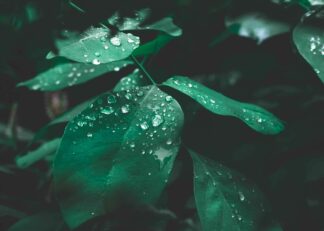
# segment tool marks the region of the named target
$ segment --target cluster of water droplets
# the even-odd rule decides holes
[[[123,91],[131,89],[136,87],[142,85],[142,82],[144,82],[144,76],[143,76],[138,68],[136,68],[133,72],[133,73],[121,79],[120,81],[115,88],[116,88],[121,91]]]
[[[70,126],[70,131],[75,132],[81,132],[85,139],[99,139],[102,133],[106,134],[107,142],[121,142],[121,151],[124,153],[133,153],[144,157],[151,156],[156,160],[160,168],[166,165],[168,159],[172,156],[180,141],[178,133],[183,123],[178,121],[183,114],[179,115],[175,107],[173,98],[167,95],[156,88],[153,93],[151,86],[139,88],[139,87],[113,93],[109,93],[101,97],[94,103],[90,107],[87,112],[80,115],[74,121],[73,126]],[[105,129],[103,133],[101,129]]]

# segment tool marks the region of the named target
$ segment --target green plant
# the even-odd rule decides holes
[[[247,127],[263,135],[264,140],[257,139],[264,152],[274,142],[267,135],[277,135],[284,131],[284,123],[268,110],[254,104],[237,101],[216,91],[199,81],[184,76],[163,74],[156,78],[146,67],[150,61],[158,56],[167,44],[180,38],[186,31],[175,24],[170,17],[160,18],[152,16],[149,9],[141,9],[131,16],[116,11],[107,19],[99,20],[81,32],[70,30],[62,30],[55,40],[54,50],[47,54],[47,68],[29,80],[20,82],[17,87],[26,87],[33,91],[58,92],[84,84],[107,73],[116,73],[120,79],[115,85],[104,86],[104,92],[88,98],[52,120],[30,139],[26,151],[37,144],[37,148],[16,157],[16,165],[23,170],[43,159],[50,163],[50,174],[54,177],[49,191],[54,193],[58,206],[28,217],[5,206],[0,208],[1,213],[23,219],[10,227],[8,231],[31,230],[126,230],[125,220],[135,223],[134,230],[167,230],[171,221],[178,219],[172,211],[157,209],[166,206],[166,187],[177,180],[181,168],[176,164],[184,162],[188,166],[188,157],[192,158],[193,170],[186,176],[193,175],[193,200],[199,219],[194,215],[190,224],[177,230],[231,231],[236,230],[283,230],[267,200],[258,186],[238,171],[226,166],[226,158],[213,158],[203,153],[199,154],[186,136],[192,120],[196,118],[195,114],[204,108],[218,120],[229,117],[229,122],[235,124],[239,120],[244,123],[243,130]],[[219,47],[229,38],[235,35],[251,38],[259,45],[264,43],[270,38],[293,30],[293,41],[300,53],[311,66],[323,83],[323,70],[324,35],[321,27],[323,20],[322,1],[290,1],[289,6],[301,5],[307,12],[297,26],[293,29],[291,21],[285,21],[261,12],[234,12],[224,16],[225,31],[219,33],[209,41],[208,48]],[[5,145],[15,147],[20,138],[16,134],[14,122],[10,127],[4,126],[10,139],[0,140]],[[67,0],[66,4],[83,18],[90,18],[94,15],[73,2]],[[230,1],[219,1],[218,10],[226,9],[234,3]],[[179,5],[190,5],[191,1],[179,1]],[[154,39],[144,34],[155,31]],[[180,151],[184,156],[178,163],[177,156]],[[65,126],[63,136],[60,129],[61,124]],[[10,168],[3,168],[3,172],[11,172]],[[63,99],[58,99],[58,105],[62,106]],[[251,137],[259,137],[253,131]],[[223,132],[231,133],[230,127]],[[141,35],[146,41],[142,42]],[[253,157],[254,162],[259,158]],[[244,147],[239,150],[245,152]]]

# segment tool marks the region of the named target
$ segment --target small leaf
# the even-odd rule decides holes
[[[284,128],[284,126],[281,121],[274,116],[274,115],[258,106],[252,104],[244,103],[231,99],[213,90],[206,87],[205,86],[186,77],[180,76],[176,76],[169,79],[162,84],[170,87],[175,89],[187,95],[195,100],[208,110],[216,114],[224,116],[232,116],[240,119],[241,120],[253,129],[261,133],[266,134],[276,134],[281,132]]]
[[[43,212],[41,213],[26,217],[22,219],[13,225],[7,230],[9,231],[59,231],[63,229],[64,225],[62,218],[58,213],[47,212]]]
[[[55,153],[57,150],[60,143],[61,139],[55,139],[41,145],[40,147],[33,151],[27,153],[26,155],[18,157],[16,160],[16,163],[19,168],[26,168],[30,166],[38,161],[47,157],[47,156],[55,154]]]
[[[55,189],[64,218],[72,229],[95,216],[101,215],[129,203],[153,203],[159,196],[166,184],[179,148],[180,139],[179,135],[183,124],[183,113],[178,103],[170,96],[164,93],[154,86],[149,86],[120,92],[103,94],[88,108],[70,122],[67,126],[54,162],[54,175]]]
[[[58,55],[78,62],[87,63],[91,63],[95,65],[98,65],[102,63],[107,63],[124,59],[130,56],[135,49],[139,46],[140,42],[139,37],[133,35],[129,33],[118,32],[118,33],[113,35],[109,29],[105,28],[90,28],[81,35],[77,36],[73,34],[65,40],[59,40],[57,43]],[[54,57],[51,54],[49,58]]]
[[[115,71],[132,64],[132,61],[125,60],[121,60],[105,64],[97,65],[81,63],[68,62],[57,64],[52,67],[44,72],[41,73],[32,79],[18,84],[18,86],[25,86],[33,90],[50,91],[55,91],[83,83],[95,78],[108,72]]]
[[[228,29],[230,30],[234,28],[233,33],[243,37],[253,38],[251,39],[257,40],[258,44],[260,44],[267,39],[274,36],[284,33],[289,32],[290,28],[289,24],[284,22],[273,19],[261,13],[249,13],[238,16],[234,17],[229,17],[225,18],[225,23]],[[237,26],[239,27],[237,31]]]
[[[177,37],[182,35],[182,29],[175,25],[172,18],[168,17],[166,17],[153,23],[147,24],[144,23],[148,18],[150,14],[150,10],[148,9],[142,9],[136,13],[136,17],[132,18],[127,17],[122,19],[120,17],[118,13],[117,13],[107,20],[112,25],[116,26],[120,31],[139,30],[153,30],[165,32],[167,34],[174,37]]]
[[[124,77],[120,80],[114,88],[114,90],[115,92],[120,91],[130,90],[131,89],[137,87],[148,85],[145,79],[139,69],[135,69],[131,74]]]
[[[171,41],[173,40],[173,37],[163,33],[160,33],[155,39],[144,44],[140,46],[134,51],[133,55],[138,56],[144,56],[153,54],[157,54],[161,48],[162,48]]]
[[[311,12],[307,13],[299,24],[295,28],[293,32],[293,39],[296,46],[298,50],[305,60],[311,65],[318,76],[324,84],[324,30],[323,26],[324,20],[324,10],[320,11],[315,13]]]
[[[256,187],[240,174],[224,166],[190,151],[194,166],[194,193],[198,212],[201,222],[204,231],[242,231],[259,231],[268,224],[263,223],[266,215],[265,204],[263,196]]]

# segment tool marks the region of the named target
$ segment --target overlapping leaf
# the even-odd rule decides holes
[[[69,123],[66,129],[54,163],[54,177],[56,193],[66,222],[73,228],[93,217],[113,210],[125,204],[132,203],[152,203],[158,198],[166,183],[179,147],[179,136],[183,122],[183,113],[178,103],[170,96],[164,93],[154,86],[149,86],[116,93],[107,93],[98,98],[92,105]]]
[[[113,34],[108,28],[96,28],[92,27],[84,32],[83,34],[79,35],[68,33],[66,39],[57,41],[58,55],[74,61],[85,63],[91,63],[95,65],[98,65],[102,63],[107,63],[124,59],[130,56],[135,49],[139,46],[140,42],[140,38],[129,33],[117,32],[119,33]],[[51,58],[55,56],[53,53],[48,54],[48,58]]]
[[[132,64],[132,61],[126,60],[122,60],[104,64],[97,65],[82,63],[70,62],[66,62],[55,65],[51,68],[41,73],[32,79],[18,84],[18,86],[25,86],[33,90],[50,91],[55,91],[59,90],[86,82],[108,72],[114,71],[118,71],[122,68]]]
[[[189,96],[195,100],[208,110],[216,114],[226,116],[233,116],[241,120],[253,129],[261,133],[266,134],[276,134],[281,132],[284,128],[284,126],[281,121],[274,116],[274,115],[258,106],[252,104],[244,103],[231,99],[213,90],[206,87],[205,86],[186,77],[180,76],[176,76],[169,79],[162,84],[173,88]]]
[[[266,209],[264,197],[256,187],[240,174],[226,167],[211,160],[205,158],[193,152],[190,152],[194,165],[194,191],[197,209],[202,225],[204,231],[242,231],[258,231],[266,229],[273,221],[266,221],[265,218],[268,215]]]
[[[293,32],[293,36],[294,42],[298,50],[303,57],[313,68],[316,73],[324,84],[324,30],[323,26],[324,20],[324,8],[320,11],[312,14],[311,13],[307,13],[299,24],[295,28]]]

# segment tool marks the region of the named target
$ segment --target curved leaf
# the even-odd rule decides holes
[[[98,65],[102,63],[107,63],[124,59],[128,57],[132,54],[133,50],[139,46],[140,42],[140,38],[129,33],[118,32],[118,33],[113,35],[109,29],[105,28],[90,28],[81,35],[71,35],[65,40],[57,41],[58,55],[78,62],[87,63],[91,63],[95,65]],[[49,53],[48,58],[54,57],[52,53]]]
[[[170,87],[175,89],[189,96],[195,100],[208,110],[216,114],[224,116],[232,116],[240,119],[241,120],[253,129],[261,133],[266,134],[276,134],[281,132],[284,128],[284,126],[281,121],[274,116],[274,115],[258,106],[252,104],[244,103],[231,99],[213,90],[206,87],[205,86],[186,77],[180,76],[176,76],[169,79],[165,82],[163,84]]]
[[[307,13],[304,18],[296,27],[293,32],[293,39],[296,46],[298,50],[303,57],[313,68],[316,73],[324,84],[324,30],[323,26],[324,20],[324,9],[314,14]]]
[[[67,126],[54,162],[54,179],[56,192],[60,203],[64,218],[70,227],[74,228],[91,218],[113,210],[125,204],[134,203],[152,203],[157,199],[166,184],[179,148],[180,140],[179,136],[183,123],[183,113],[178,103],[170,96],[164,93],[154,86],[149,86],[121,92],[104,94],[100,97],[87,109],[70,122]]]
[[[209,159],[207,159],[193,152],[190,152],[193,160],[194,168],[194,193],[198,212],[202,225],[204,231],[242,231],[260,231],[267,227],[269,222],[263,223],[267,214],[265,207],[264,197],[253,184],[251,184],[248,180],[238,173],[228,168]]]
[[[226,25],[230,30],[234,28],[236,30],[232,31],[232,32],[240,36],[255,39],[260,44],[265,40],[271,37],[284,33],[289,32],[290,28],[289,24],[284,22],[273,19],[263,14],[259,13],[249,13],[245,14],[235,17],[228,17],[224,20]],[[238,25],[238,29],[234,26]]]
[[[33,90],[50,91],[55,91],[59,90],[86,82],[108,72],[114,71],[118,71],[122,68],[132,64],[132,61],[126,60],[122,60],[105,64],[97,65],[90,64],[69,62],[67,63],[61,63],[56,65],[42,73],[41,73],[32,79],[18,84],[18,86],[25,86]]]

